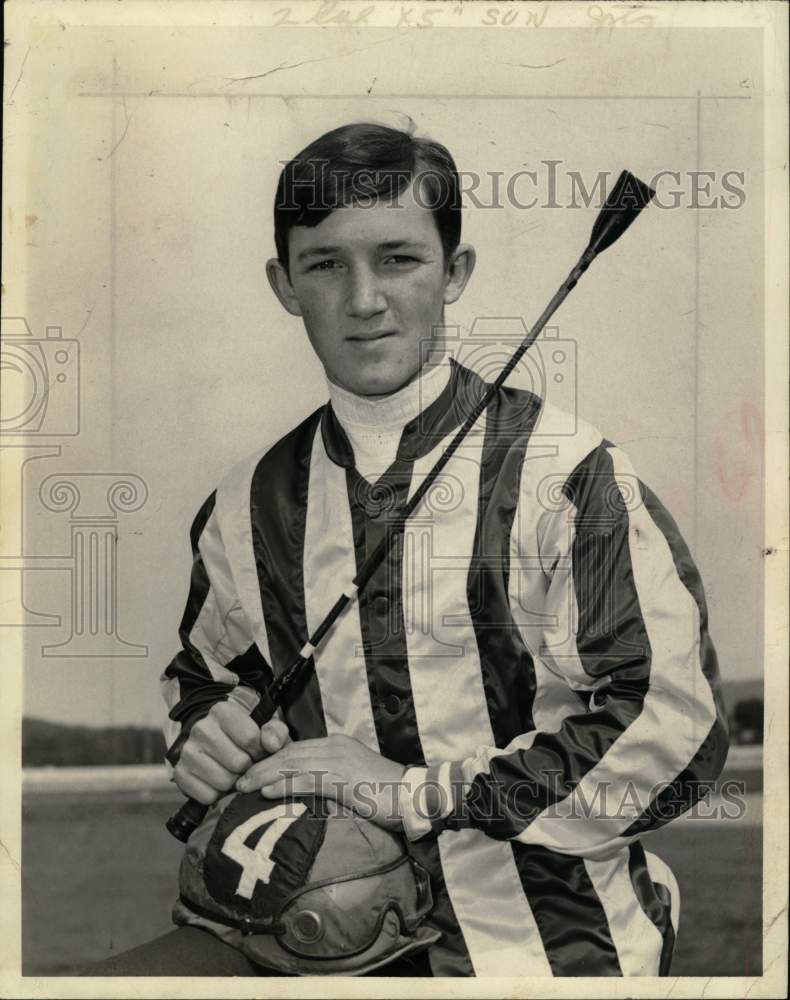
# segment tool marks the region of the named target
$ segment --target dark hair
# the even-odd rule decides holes
[[[458,173],[451,154],[443,145],[429,139],[415,137],[404,131],[373,123],[355,123],[340,127],[321,135],[286,164],[279,178],[274,209],[275,244],[280,262],[288,270],[288,235],[293,226],[315,227],[337,208],[355,205],[369,205],[383,199],[395,198],[417,177],[420,182],[417,196],[421,205],[433,211],[446,260],[459,245],[461,234],[461,199]]]

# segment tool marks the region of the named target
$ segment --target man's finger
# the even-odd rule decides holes
[[[260,743],[263,750],[270,754],[274,754],[283,748],[290,740],[288,728],[281,720],[274,718],[260,728]]]
[[[270,798],[280,798],[286,796],[285,782],[281,780],[269,785],[265,785],[260,788],[260,793],[263,797]],[[295,790],[292,785],[291,789],[292,793]]]
[[[230,771],[241,774],[252,764],[252,757],[237,745],[233,738],[223,731],[219,718],[206,717],[195,725],[181,755],[188,767],[192,771],[192,759],[203,753],[213,759]]]
[[[176,784],[184,795],[206,805],[210,805],[218,799],[220,793],[190,772],[185,771],[177,766],[173,775]]]
[[[283,751],[272,757],[256,763],[238,780],[236,787],[241,791],[246,791],[263,787],[281,780],[285,781],[292,779],[303,770],[287,759],[281,759]]]
[[[247,754],[251,760],[259,760],[264,752],[261,745],[260,729],[243,707],[234,702],[227,702],[217,706],[216,719],[220,729],[232,742],[236,746]]]
[[[207,751],[208,755],[228,771],[238,775],[244,773],[253,763],[252,757],[238,746],[224,733],[219,733]]]
[[[268,798],[281,798],[287,795],[313,795],[318,793],[314,776],[309,773],[300,772],[293,778],[286,781],[281,779],[271,784],[264,785],[259,789],[262,796]]]
[[[229,770],[200,749],[192,757],[189,764],[190,773],[203,782],[219,792],[225,792],[234,787],[239,774]]]

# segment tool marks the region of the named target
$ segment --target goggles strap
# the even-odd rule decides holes
[[[190,899],[182,893],[179,896],[181,903],[197,915],[214,922],[240,930],[246,936],[257,934],[271,934],[279,939],[287,934],[287,929],[280,919],[282,915],[291,904],[301,896],[316,889],[388,873],[395,870],[405,863],[410,863],[414,871],[417,893],[417,907],[414,920],[408,920],[398,907],[400,919],[410,932],[418,925],[430,908],[432,902],[428,872],[406,853],[394,861],[362,874],[353,874],[311,882],[288,895],[281,905],[276,916],[259,920],[243,917],[221,916]]]
[[[273,918],[265,918],[260,921],[256,921],[245,917],[235,918],[228,916],[221,916],[188,898],[184,894],[180,894],[179,898],[182,904],[199,916],[204,918],[242,931],[245,936],[256,934],[267,934],[278,935],[285,932],[285,928]]]

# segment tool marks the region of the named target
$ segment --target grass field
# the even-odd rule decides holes
[[[162,824],[173,808],[172,796],[133,801],[128,797],[59,795],[28,798],[23,814],[23,975],[67,974],[75,967],[133,947],[170,929],[170,912],[182,848],[165,831]],[[682,892],[681,922],[672,974],[692,976],[722,975],[745,976],[761,973],[761,908],[762,828],[752,822],[709,823],[688,819],[646,840],[650,850],[662,856],[674,870]]]

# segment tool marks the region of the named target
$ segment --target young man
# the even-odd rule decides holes
[[[689,807],[718,775],[726,755],[726,728],[701,581],[676,525],[619,449],[582,421],[574,435],[563,434],[563,414],[529,392],[505,388],[498,394],[379,570],[315,655],[315,670],[262,730],[248,718],[261,685],[287,666],[437,458],[484,387],[476,374],[441,357],[444,309],[459,299],[474,269],[475,253],[461,238],[461,204],[456,166],[444,146],[381,126],[359,123],[328,132],[291,161],[281,175],[274,215],[277,255],[267,266],[271,287],[288,314],[299,316],[327,375],[330,401],[281,440],[233,470],[200,510],[191,531],[195,562],[180,651],[162,678],[174,726],[168,757],[181,791],[208,804],[233,787],[268,797],[318,790],[405,834],[414,857],[430,872],[435,904],[428,923],[440,933],[418,975],[653,975],[667,972],[678,918],[678,887],[666,865],[643,849],[640,839]]]

